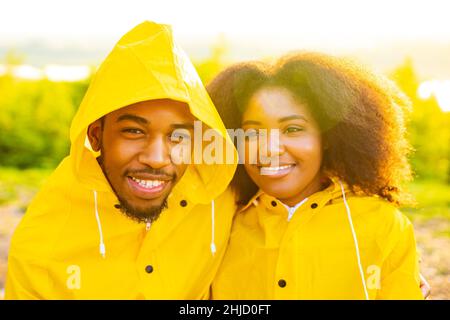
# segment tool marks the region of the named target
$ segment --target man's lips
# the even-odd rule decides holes
[[[147,199],[151,199],[159,197],[162,193],[165,190],[172,180],[173,179],[167,176],[151,175],[139,175],[139,177],[133,175],[127,177],[128,182],[133,192],[137,197]]]
[[[156,174],[141,172],[138,172],[134,173],[130,173],[126,175],[130,178],[133,178],[138,180],[153,181],[151,180],[168,181],[172,180],[175,178],[171,175],[167,174]]]

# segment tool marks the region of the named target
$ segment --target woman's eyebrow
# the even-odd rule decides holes
[[[300,115],[292,115],[290,116],[284,117],[279,119],[278,122],[283,122],[292,120],[296,120],[298,119],[302,120],[306,122],[308,122],[306,118]]]
[[[242,126],[247,125],[260,125],[261,123],[261,122],[253,120],[247,120],[243,122],[242,125]]]

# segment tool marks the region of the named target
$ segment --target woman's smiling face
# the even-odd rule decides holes
[[[318,125],[310,113],[306,105],[296,100],[292,94],[287,89],[280,87],[262,87],[252,96],[242,117],[242,126],[243,130],[254,129],[266,129],[269,137],[275,137],[274,128],[279,130],[279,142],[275,144],[272,140],[267,143],[267,155],[272,159],[278,159],[270,164],[263,164],[259,161],[255,164],[250,164],[249,158],[254,160],[262,151],[258,143],[258,154],[248,154],[245,163],[246,171],[252,179],[263,191],[288,205],[293,206],[304,198],[320,190],[322,151],[321,133]],[[263,135],[259,139],[267,139]],[[247,151],[251,149],[247,144]]]

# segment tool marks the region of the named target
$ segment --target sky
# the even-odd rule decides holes
[[[185,42],[200,37],[212,37],[218,34],[223,34],[230,38],[253,38],[278,43],[300,40],[307,45],[351,47],[367,47],[379,42],[394,41],[398,39],[434,39],[438,41],[450,41],[449,5],[446,0],[379,0],[375,1],[353,0],[316,0],[302,1],[278,0],[274,1],[258,0],[186,0],[182,1],[168,0],[129,0],[125,1],[109,0],[78,0],[74,1],[54,0],[0,0],[0,42],[22,41],[28,38],[50,39],[57,42],[71,41],[75,39],[94,38],[115,39],[143,20],[152,20],[173,25],[176,35]]]

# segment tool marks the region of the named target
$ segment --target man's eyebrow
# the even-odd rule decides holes
[[[194,129],[194,125],[191,123],[181,123],[179,124],[172,124],[171,127],[175,129]]]
[[[142,117],[137,116],[132,114],[124,114],[120,116],[119,116],[116,122],[125,121],[127,120],[137,122],[144,125],[146,125],[150,122],[148,120]]]
[[[242,126],[247,125],[260,125],[261,123],[261,122],[253,120],[247,120],[243,122],[242,125]]]
[[[279,119],[278,122],[284,122],[286,121],[299,119],[304,120],[306,122],[308,122],[306,118],[300,115],[293,115],[285,117]]]

